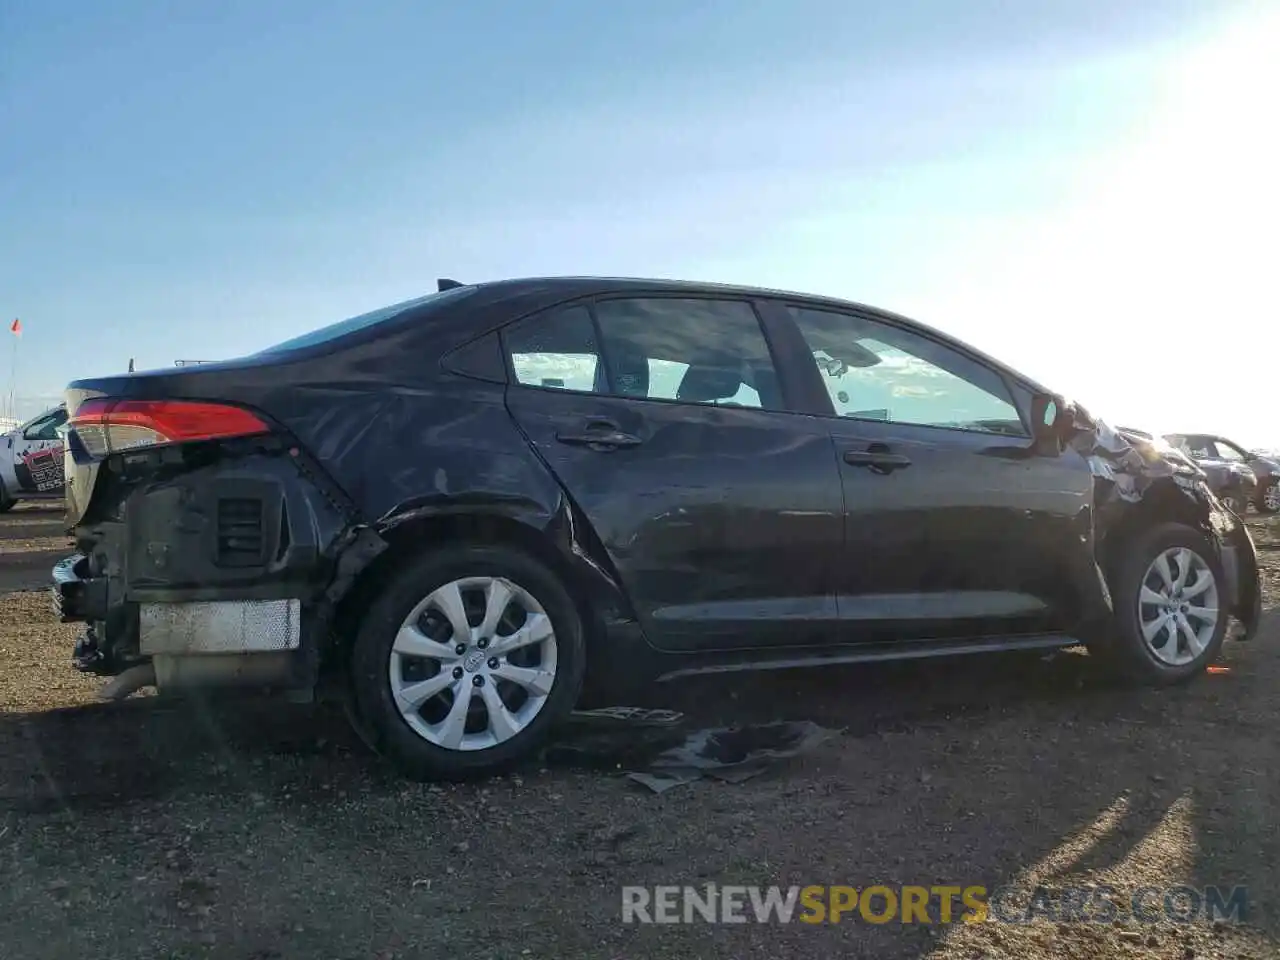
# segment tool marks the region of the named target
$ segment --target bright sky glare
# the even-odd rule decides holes
[[[0,16],[0,312],[22,319],[17,391],[29,416],[74,377],[202,359],[241,355],[312,328],[432,290],[439,275],[471,280],[523,275],[605,273],[754,283],[843,296],[903,312],[959,335],[1123,426],[1223,432],[1250,446],[1280,447],[1272,390],[1279,341],[1272,290],[1280,244],[1280,140],[1271,121],[1280,78],[1280,5],[1272,0],[1039,0],[1035,3],[835,0],[476,3],[247,2],[183,6],[123,0],[105,5],[6,5]]]

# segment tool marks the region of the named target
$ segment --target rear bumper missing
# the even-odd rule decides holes
[[[351,531],[351,518],[290,459],[263,454],[136,482],[110,471],[100,476],[92,507],[74,529],[78,553],[57,563],[51,572],[51,605],[61,621],[87,624],[72,658],[79,670],[117,676],[135,666],[153,665],[157,686],[213,686],[227,683],[260,685],[267,679],[295,688],[313,686],[331,605],[325,598]]]
[[[145,656],[161,654],[227,654],[261,652],[275,653],[296,650],[301,646],[301,600],[295,598],[271,600],[207,600],[187,602],[144,602],[138,604],[138,652]],[[54,611],[62,622],[104,622],[108,617],[109,578],[88,576],[88,559],[78,553],[58,562],[52,570],[51,598]]]

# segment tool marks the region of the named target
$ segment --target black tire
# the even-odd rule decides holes
[[[352,701],[370,745],[411,779],[458,781],[494,775],[534,756],[552,728],[573,710],[582,687],[586,661],[585,642],[578,608],[558,577],[546,566],[523,551],[507,546],[459,545],[436,550],[419,558],[390,581],[369,607],[361,621],[351,656]],[[556,674],[546,701],[527,726],[496,746],[473,750],[453,750],[433,743],[410,728],[395,702],[388,673],[392,647],[402,624],[415,606],[437,588],[466,577],[502,577],[518,585],[535,598],[550,619],[555,638]]]
[[[0,514],[9,512],[17,505],[17,500],[11,497],[1,481],[0,484]]]
[[[1280,512],[1280,479],[1273,479],[1268,483],[1260,486],[1254,504],[1258,514],[1269,515]],[[1272,495],[1275,506],[1267,505],[1268,492]]]
[[[1128,678],[1143,684],[1161,686],[1185,682],[1198,675],[1219,656],[1227,632],[1228,616],[1227,584],[1222,566],[1200,533],[1182,524],[1170,523],[1154,527],[1139,534],[1114,565],[1111,585],[1115,610],[1113,622],[1106,636],[1090,647],[1092,652],[1101,654],[1105,662]],[[1199,655],[1188,663],[1175,666],[1162,662],[1148,646],[1143,636],[1138,601],[1145,575],[1160,554],[1173,547],[1188,548],[1202,559],[1216,580],[1219,615],[1211,638]]]

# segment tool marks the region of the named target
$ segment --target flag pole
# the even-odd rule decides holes
[[[10,388],[8,402],[8,416],[16,419],[16,376],[18,341],[20,340],[21,328],[21,323],[19,319],[15,318],[10,327],[13,338],[11,353]]]

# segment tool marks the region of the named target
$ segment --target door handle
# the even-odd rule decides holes
[[[910,458],[902,454],[896,454],[882,450],[849,450],[844,453],[844,459],[847,464],[866,467],[874,472],[887,474],[897,469],[902,469],[911,465]]]
[[[642,441],[639,437],[622,431],[614,424],[606,422],[593,422],[586,425],[586,429],[582,433],[560,432],[556,433],[556,440],[564,444],[589,447],[595,449],[602,449],[638,446]]]

